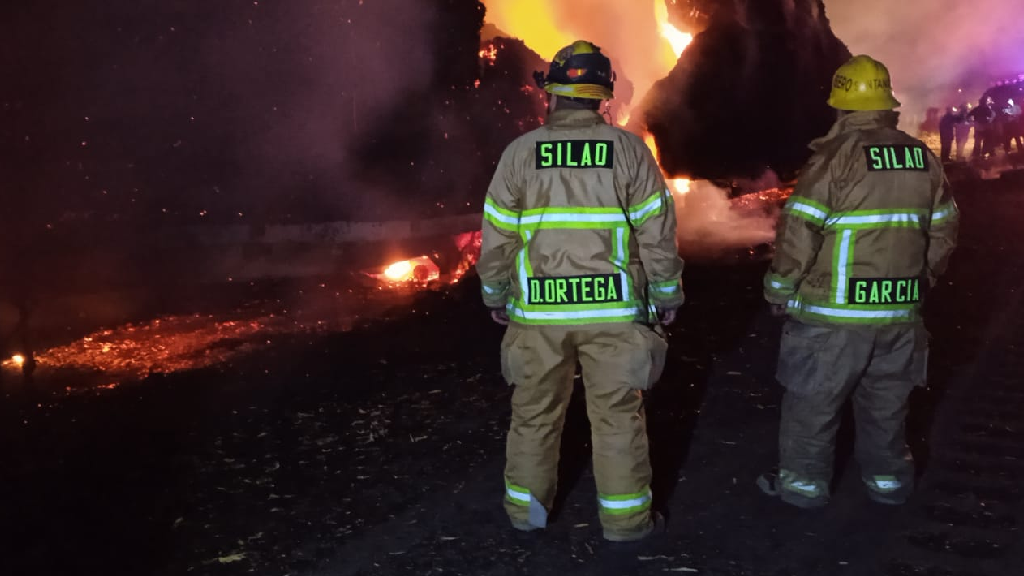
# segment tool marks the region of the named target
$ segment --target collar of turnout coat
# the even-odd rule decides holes
[[[884,110],[886,111],[862,111],[845,114],[835,122],[828,134],[811,142],[809,146],[811,150],[816,151],[822,148],[829,142],[846,133],[857,131],[884,128],[897,129],[900,112]]]
[[[589,126],[606,123],[604,117],[596,111],[586,110],[556,110],[548,116],[547,125],[558,127],[580,127]]]

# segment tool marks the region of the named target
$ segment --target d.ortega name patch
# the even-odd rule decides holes
[[[614,142],[605,140],[562,140],[538,142],[536,146],[536,166],[537,170],[559,168],[601,168],[610,169],[614,167]]]
[[[606,275],[589,275],[566,277],[528,278],[528,296],[529,304],[536,305],[559,305],[596,304],[623,301],[622,279],[620,275],[614,274]]]
[[[854,278],[849,280],[849,304],[868,305],[910,304],[921,302],[920,280],[916,278],[894,279],[874,279]]]
[[[873,145],[864,147],[867,160],[867,171],[928,171],[928,158],[923,147],[918,145]]]

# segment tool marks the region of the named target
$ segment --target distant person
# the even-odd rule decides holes
[[[919,134],[923,137],[935,133],[939,130],[940,114],[939,108],[932,107],[927,109],[925,119],[919,126]]]
[[[991,140],[992,132],[992,125],[995,115],[991,105],[993,101],[991,97],[979,99],[979,105],[970,112],[969,116],[974,125],[975,142],[972,157],[975,159],[981,159],[990,153],[992,144]]]
[[[835,74],[829,105],[840,112],[829,134],[811,143],[814,154],[804,168],[779,224],[776,253],[765,283],[765,296],[776,316],[788,316],[782,337],[776,377],[785,389],[781,410],[779,469],[757,478],[761,490],[797,507],[822,507],[829,501],[836,436],[843,404],[852,397],[856,428],[856,456],[867,495],[877,503],[903,504],[914,486],[914,466],[903,432],[909,396],[914,387],[925,385],[928,337],[920,316],[923,297],[943,272],[957,239],[958,211],[940,163],[924,143],[897,129],[899,103],[892,93],[889,73],[885,65],[861,54],[843,65]]]
[[[609,59],[592,42],[578,41],[557,52],[546,77],[539,71],[534,77],[549,96],[547,124],[518,138],[504,150],[486,197],[481,254],[477,264],[484,300],[494,322],[509,326],[502,342],[501,361],[504,378],[514,386],[505,475],[505,508],[515,529],[526,531],[545,528],[555,499],[561,434],[578,362],[581,366],[592,433],[593,464],[603,536],[610,541],[633,541],[647,537],[663,522],[652,510],[651,470],[642,391],[651,387],[661,374],[667,345],[659,324],[672,324],[683,301],[681,278],[683,263],[677,253],[675,204],[654,156],[638,136],[607,123],[598,111],[602,101],[613,98],[613,75]]]
[[[956,157],[958,161],[963,162],[967,159],[965,155],[966,145],[970,138],[972,127],[971,118],[970,120],[971,105],[965,102],[959,107],[954,128],[957,151]]]
[[[1010,154],[1011,146],[1012,141],[1016,143],[1016,149],[1019,154],[1022,150],[1022,132],[1021,128],[1022,112],[1020,105],[1015,103],[1013,99],[1009,99],[1007,105],[1003,110],[1004,117],[1003,136],[1004,147],[1007,154]]]
[[[955,134],[955,129],[958,119],[958,111],[956,107],[951,106],[946,109],[938,124],[940,139],[941,157],[942,163],[949,163]]]

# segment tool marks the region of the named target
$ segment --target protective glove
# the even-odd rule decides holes
[[[503,326],[507,326],[510,321],[507,312],[504,308],[491,308],[490,313],[491,319],[496,323]]]

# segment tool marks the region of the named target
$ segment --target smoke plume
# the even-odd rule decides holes
[[[730,200],[728,191],[708,181],[700,180],[691,183],[689,192],[676,199],[677,235],[680,254],[687,260],[711,260],[730,255],[738,249],[774,242],[777,212],[772,202],[755,202],[745,207],[737,206]],[[774,174],[768,172],[758,180],[766,184],[775,179]],[[757,191],[764,190],[758,181],[750,181]]]
[[[834,32],[849,46],[853,53],[866,53],[882,61],[890,68],[897,96],[903,104],[905,122],[920,120],[928,107],[958,104],[963,100],[977,101],[988,82],[1005,75],[1016,75],[1024,72],[1024,3],[1003,0],[946,1],[912,0],[897,2],[889,0],[824,0]]]

